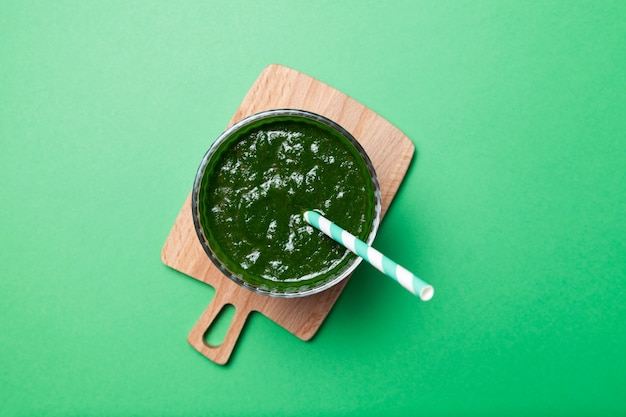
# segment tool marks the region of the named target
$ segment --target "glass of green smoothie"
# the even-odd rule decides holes
[[[305,210],[315,210],[369,244],[374,240],[380,220],[381,206],[380,188],[374,168],[367,154],[352,135],[336,123],[318,114],[296,109],[277,109],[254,114],[236,123],[219,136],[204,156],[196,174],[192,194],[192,213],[195,229],[203,249],[214,264],[230,279],[251,291],[277,297],[300,297],[320,292],[346,279],[362,260],[307,224],[303,217]]]

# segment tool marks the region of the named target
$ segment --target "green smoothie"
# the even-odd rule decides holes
[[[213,254],[229,272],[262,291],[283,293],[300,291],[319,286],[337,276],[355,260],[353,254],[307,224],[301,214],[308,209],[316,210],[363,240],[367,240],[373,228],[377,213],[376,187],[364,158],[356,147],[337,130],[318,121],[301,117],[281,116],[257,121],[236,132],[221,143],[207,163],[198,187],[197,201],[199,218],[208,244]]]

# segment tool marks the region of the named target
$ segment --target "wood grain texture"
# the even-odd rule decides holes
[[[191,213],[191,192],[183,205],[162,250],[161,258],[166,265],[214,287],[215,297],[189,334],[188,341],[198,351],[216,363],[223,364],[228,361],[249,314],[254,311],[260,312],[301,339],[308,340],[316,333],[347,283],[347,279],[323,292],[302,298],[277,298],[254,293],[236,284],[221,273],[206,256],[195,233]],[[402,132],[371,110],[339,91],[315,79],[292,69],[278,65],[270,65],[259,76],[235,113],[228,126],[252,114],[269,109],[288,108],[306,110],[323,115],[343,126],[358,140],[368,154],[376,170],[381,190],[383,216],[386,212],[404,177],[414,153],[414,145]],[[235,313],[223,342],[218,346],[212,346],[204,340],[205,333],[222,308],[229,303],[235,307]]]

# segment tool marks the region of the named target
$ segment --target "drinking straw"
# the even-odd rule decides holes
[[[345,230],[329,220],[316,211],[307,211],[303,214],[305,220],[312,226],[325,234],[357,255],[388,276],[393,279],[413,294],[420,297],[424,301],[430,300],[434,294],[434,290],[432,286],[423,281],[412,273],[366,243]]]

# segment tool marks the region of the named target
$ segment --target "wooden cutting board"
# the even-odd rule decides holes
[[[225,364],[228,360],[249,314],[254,311],[261,313],[303,340],[309,340],[317,331],[347,283],[347,279],[323,292],[302,298],[277,298],[255,293],[237,285],[221,273],[204,253],[194,230],[191,212],[191,192],[185,201],[162,250],[161,258],[166,265],[214,287],[215,296],[188,336],[189,343],[206,357],[219,364]],[[370,157],[377,173],[382,195],[382,216],[386,212],[406,173],[414,152],[414,145],[402,132],[371,110],[337,90],[313,78],[289,68],[278,65],[270,65],[262,72],[245,97],[228,125],[229,126],[249,115],[269,109],[290,108],[306,110],[323,115],[343,126],[358,140]],[[218,347],[205,342],[205,334],[222,309],[229,304],[236,308],[223,342]]]

